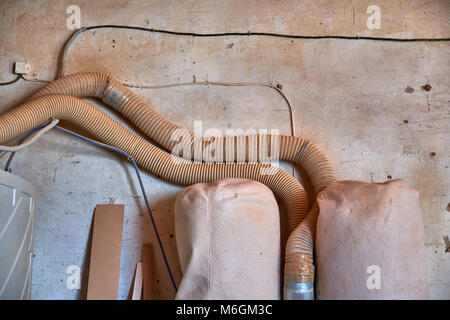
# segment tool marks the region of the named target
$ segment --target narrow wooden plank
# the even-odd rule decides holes
[[[87,296],[87,300],[116,300],[118,295],[118,291],[122,237],[124,205],[97,205],[94,216],[90,263]]]
[[[151,300],[152,292],[152,285],[151,264],[151,244],[143,244],[142,248],[143,264],[143,300]]]
[[[140,300],[142,299],[143,279],[143,264],[144,263],[140,262],[136,264],[135,280],[134,278],[133,290],[131,300]]]

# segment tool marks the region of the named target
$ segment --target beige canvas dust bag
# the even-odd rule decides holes
[[[183,275],[176,298],[181,299],[280,299],[280,218],[277,203],[270,189],[258,182],[242,179],[224,179],[210,184],[200,183],[186,188],[179,193],[175,205],[175,228],[178,253]]]
[[[319,299],[428,299],[428,293],[423,240],[423,227],[418,193],[401,180],[395,180],[381,184],[373,184],[351,181],[345,181],[334,183],[322,191],[318,198],[320,213],[317,226],[316,249],[318,282],[316,292]]]

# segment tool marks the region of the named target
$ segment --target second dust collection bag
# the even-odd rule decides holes
[[[320,212],[317,226],[316,249],[318,278],[316,295],[320,299],[428,299],[428,293],[423,236],[423,227],[421,211],[419,204],[419,193],[402,180],[394,180],[384,183],[367,183],[352,181],[336,182],[325,189],[319,194],[318,201]]]

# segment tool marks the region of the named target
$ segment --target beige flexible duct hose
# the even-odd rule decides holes
[[[90,72],[71,75],[56,80],[35,93],[29,100],[33,100],[40,97],[51,94],[65,94],[80,97],[97,97],[121,113],[151,139],[170,152],[178,141],[170,141],[175,130],[183,128],[159,115],[155,110],[122,84],[109,75],[97,72]],[[328,161],[317,148],[306,140],[298,137],[279,135],[280,159],[301,165],[307,172],[312,182],[316,193],[320,192],[326,186],[335,181],[334,171]],[[225,146],[226,142],[223,137],[218,137],[214,140],[220,145]],[[233,161],[248,161],[248,149],[245,153],[246,158],[236,160],[236,152]],[[200,139],[191,132],[193,145]],[[223,158],[227,160],[226,148],[224,148]],[[204,147],[211,141],[202,141]],[[270,134],[266,137],[270,141]],[[235,137],[234,145],[238,139]],[[193,159],[192,155],[187,159]],[[261,159],[253,159],[258,162]]]
[[[97,97],[120,112],[148,136],[156,142],[168,150],[172,150],[176,142],[170,140],[174,131],[182,128],[159,115],[154,109],[146,104],[136,95],[110,76],[95,72],[71,75],[57,80],[42,89],[32,96],[31,100],[51,94],[65,94],[80,97]],[[285,280],[285,294],[294,298],[305,295],[304,291],[312,291],[312,281],[314,277],[313,254],[313,244],[315,237],[315,225],[319,211],[315,202],[306,220],[303,214],[288,213],[289,228],[292,232],[286,246],[285,278],[295,284],[296,288],[287,289]],[[280,148],[280,159],[296,163],[302,166],[308,174],[314,187],[315,197],[325,187],[335,181],[334,170],[325,158],[315,146],[301,138],[289,136],[280,136],[279,144]],[[209,142],[200,140],[191,133],[193,144],[200,143],[205,147]],[[246,149],[244,160],[235,156],[230,158],[238,161],[249,160],[249,153]],[[226,141],[219,137],[214,139],[219,146],[226,146]],[[306,283],[309,289],[297,287]],[[224,159],[230,160],[224,149]],[[234,138],[233,144],[236,145],[238,138]],[[212,167],[207,167],[199,170],[207,170]],[[291,296],[288,291],[295,292]],[[261,181],[260,177],[254,180]],[[303,207],[308,205],[304,202]],[[270,141],[270,134],[267,139]],[[306,296],[311,294],[306,292]],[[273,189],[275,193],[280,194]]]

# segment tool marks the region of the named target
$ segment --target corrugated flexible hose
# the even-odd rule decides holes
[[[283,170],[277,170],[277,174],[273,176],[266,176],[261,174],[261,167],[255,167],[256,164],[192,164],[183,162],[182,165],[191,168],[189,180],[183,177],[174,177],[172,173],[185,175],[186,170],[164,170],[171,175],[158,173],[158,168],[145,166],[136,159],[138,163],[149,171],[170,181],[182,184],[190,184],[198,182],[209,182],[219,178],[232,177],[243,177],[263,182],[282,198],[287,210],[289,227],[292,232],[286,245],[284,297],[293,299],[302,298],[313,298],[314,267],[313,262],[313,246],[315,234],[315,225],[319,211],[315,200],[312,209],[304,220],[309,204],[303,189],[292,177],[283,171],[283,176],[288,175],[290,179],[280,179],[275,177]],[[97,97],[120,112],[148,136],[166,149],[171,150],[176,142],[171,139],[174,132],[181,127],[163,118],[157,112],[119,82],[110,76],[100,73],[95,72],[71,75],[57,80],[40,90],[29,99],[30,101],[53,94],[63,94],[81,97]],[[326,159],[315,146],[304,139],[290,136],[280,136],[279,144],[280,148],[280,159],[296,163],[303,167],[308,174],[314,187],[315,196],[326,186],[335,181],[334,170]],[[136,153],[141,154],[156,153],[158,157],[151,157],[161,163],[172,161],[171,155],[149,144],[152,150],[144,149]],[[232,155],[234,161],[258,161],[263,159],[249,159],[249,153],[247,149],[243,155]],[[104,142],[109,143],[102,134],[102,130],[108,127],[99,121],[98,138]],[[200,143],[204,147],[211,142],[202,140],[191,133],[194,145]],[[217,141],[225,138],[216,138],[216,145],[226,145],[226,141]],[[226,155],[226,147],[224,151],[224,159],[230,160],[230,155]],[[276,189],[274,185],[269,185],[270,181],[280,184]],[[292,179],[299,185],[292,189]],[[132,135],[132,134],[113,121],[115,125]],[[237,144],[239,138],[234,138],[233,144]],[[83,127],[93,134],[92,128]],[[165,153],[165,157],[159,157],[161,152]],[[297,205],[289,204],[293,200]],[[237,169],[228,170],[229,166]],[[284,188],[291,188],[289,192]],[[169,168],[164,165],[163,169]],[[78,125],[83,126],[75,121]]]

